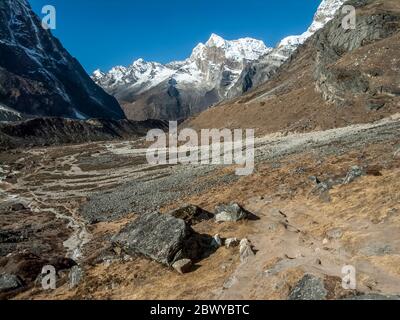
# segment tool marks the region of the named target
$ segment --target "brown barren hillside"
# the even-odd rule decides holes
[[[293,57],[280,68],[271,80],[241,97],[220,104],[185,122],[184,126],[195,128],[256,128],[258,135],[279,131],[302,132],[346,126],[350,124],[371,122],[400,111],[400,50],[400,1],[393,1],[350,1],[350,4],[368,3],[357,8],[357,25],[355,30],[344,30],[341,26],[342,15],[339,15],[324,28],[297,50]]]

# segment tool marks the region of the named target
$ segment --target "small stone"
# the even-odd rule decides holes
[[[22,282],[20,278],[18,276],[10,274],[2,274],[0,277],[0,293],[2,293],[10,291],[17,289],[22,286]]]
[[[244,209],[236,203],[231,203],[233,204],[225,205],[221,205],[216,207],[216,221],[219,222],[236,222],[244,219],[248,216]]]
[[[228,238],[227,240],[226,238],[225,244],[226,248],[233,248],[238,246],[240,242],[237,238]]]
[[[252,248],[251,242],[247,239],[243,239],[240,243],[240,258],[241,262],[246,262],[250,257],[254,257],[255,255],[255,254]]]
[[[212,245],[214,248],[218,248],[222,247],[223,243],[222,245],[222,240],[219,235],[220,234],[218,234],[214,236],[212,241]]]
[[[112,260],[110,259],[104,259],[103,264],[105,267],[110,267],[112,264]]]
[[[126,262],[132,262],[133,260],[133,258],[132,257],[128,255],[124,255],[123,257],[123,261]]]
[[[325,238],[322,243],[323,245],[327,245],[329,242],[329,240]]]
[[[358,166],[353,166],[348,173],[345,179],[344,180],[343,184],[349,184],[356,180],[358,178],[364,175],[364,171]]]
[[[176,261],[172,266],[178,273],[183,274],[187,273],[191,271],[193,265],[191,260],[189,259],[181,259],[183,260]]]

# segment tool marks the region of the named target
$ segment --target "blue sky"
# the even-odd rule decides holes
[[[116,65],[127,65],[138,58],[164,63],[187,58],[197,43],[207,41],[211,33],[215,33],[229,40],[244,37],[251,37],[263,40],[269,46],[274,46],[279,40],[288,35],[299,34],[307,29],[321,0],[247,0],[243,1],[233,0],[143,0],[29,0],[33,8],[40,16],[42,6],[50,4],[57,8],[57,29],[53,31],[70,53],[77,58],[89,73],[99,68],[105,71]]]

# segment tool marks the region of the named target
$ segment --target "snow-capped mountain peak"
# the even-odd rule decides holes
[[[209,39],[206,43],[206,46],[209,47],[217,47],[224,48],[226,45],[226,40],[219,36],[219,35],[212,33]]]
[[[212,50],[216,48],[220,50],[224,51],[226,59],[230,59],[239,61],[244,59],[249,61],[256,60],[261,56],[267,53],[272,49],[267,47],[263,41],[250,38],[242,38],[235,40],[226,40],[220,36],[213,33],[209,39],[205,44],[201,43],[196,46],[191,56],[191,60],[203,59],[208,55],[203,51]]]
[[[206,42],[198,44],[193,50],[189,58],[183,61],[176,61],[166,64],[147,62],[142,59],[137,60],[127,67],[116,67],[105,73],[98,70],[93,75],[93,79],[109,93],[113,95],[124,104],[128,116],[138,119],[156,117],[172,118],[184,118],[202,110],[224,99],[237,96],[255,86],[264,82],[292,55],[294,51],[319,29],[332,19],[345,0],[324,0],[319,7],[313,22],[307,31],[301,35],[288,37],[282,40],[276,48],[268,48],[263,41],[250,38],[243,38],[235,40],[227,40],[213,32]]]
[[[97,79],[102,77],[106,75],[99,69],[98,69],[94,71],[92,77]]]
[[[225,39],[213,33],[205,44],[200,43],[194,48],[190,57],[183,61],[176,61],[164,65],[156,62],[147,62],[143,59],[139,59],[135,61],[128,67],[119,66],[112,68],[107,74],[98,69],[93,73],[92,78],[110,93],[115,95],[121,99],[125,98],[118,95],[120,92],[133,91],[137,94],[153,87],[168,79],[174,79],[178,86],[182,83],[194,83],[197,85],[201,83],[208,88],[218,87],[224,73],[228,78],[227,83],[234,84],[244,67],[246,61],[254,61],[271,50],[262,41],[250,38],[244,38],[230,41]]]
[[[319,30],[324,27],[326,23],[333,19],[336,13],[344,3],[347,0],[323,0],[318,8],[313,20],[312,24],[310,26],[307,31],[300,35],[286,37],[279,43],[278,47],[292,46],[296,47],[302,44],[309,38]]]
[[[320,5],[314,17],[314,19],[312,24],[307,31],[313,34],[320,29],[327,23],[334,18],[334,17],[336,13],[344,3],[347,0],[323,0]]]

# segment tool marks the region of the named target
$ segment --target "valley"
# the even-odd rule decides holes
[[[392,237],[399,229],[397,214],[400,210],[397,189],[400,159],[397,152],[400,147],[400,116],[396,115],[379,122],[299,135],[270,135],[258,138],[256,142],[256,171],[254,175],[240,178],[234,174],[234,167],[218,166],[151,166],[146,163],[145,154],[140,152],[141,140],[110,143],[93,143],[66,147],[38,148],[0,154],[6,177],[1,184],[4,208],[20,202],[25,209],[11,214],[3,211],[2,234],[12,231],[17,234],[25,234],[32,226],[19,224],[23,210],[31,210],[32,220],[44,214],[54,215],[56,222],[64,226],[66,236],[55,239],[60,253],[78,262],[85,273],[85,279],[72,291],[66,283],[53,292],[45,293],[38,285],[15,298],[38,298],[187,299],[241,299],[250,297],[256,299],[286,299],[290,289],[304,272],[316,272],[329,282],[331,299],[355,295],[341,290],[341,267],[353,263],[358,271],[359,293],[371,293],[395,294],[400,280],[398,271],[392,262],[396,261],[397,244]],[[212,213],[216,204],[237,202],[258,218],[234,223],[216,223],[211,219],[195,225],[195,230],[212,236],[249,238],[257,251],[256,257],[244,263],[240,263],[238,250],[222,248],[201,262],[193,272],[181,276],[169,269],[141,257],[129,257],[114,250],[110,238],[135,217],[157,210],[165,213],[186,204],[194,204]],[[41,258],[56,258],[57,250],[48,253],[34,242],[28,243],[19,240],[13,243],[18,248],[34,249]],[[347,185],[342,183],[352,166],[359,166],[364,173]],[[0,245],[2,253],[10,244],[8,240]],[[340,237],[330,235],[333,229],[340,230]],[[322,186],[309,179],[313,176],[317,177]],[[123,278],[124,270],[135,270]],[[171,281],[175,284],[174,289],[167,287]],[[390,220],[390,230],[383,226]]]
[[[303,34],[285,37],[274,47],[252,38],[227,40],[213,32],[206,43],[199,43],[186,60],[161,63],[138,59],[127,66],[116,66],[107,72],[96,70],[90,77],[50,31],[40,29],[40,21],[27,0],[5,0],[0,3],[0,184],[0,300],[357,300],[400,300],[400,61],[400,2],[396,0],[322,0],[309,28]],[[202,134],[213,131],[234,143],[226,159],[216,140]],[[355,29],[343,28],[343,4],[352,6],[356,15]],[[43,285],[48,277],[54,277],[55,290]],[[236,133],[243,134],[252,141],[237,141]],[[149,152],[159,156],[160,162],[149,161]],[[211,151],[217,152],[225,162],[216,162]],[[178,154],[175,149],[185,144],[188,148]],[[50,274],[42,274],[43,267],[51,267]],[[187,162],[188,152],[198,161]]]

